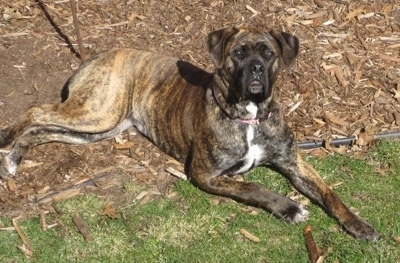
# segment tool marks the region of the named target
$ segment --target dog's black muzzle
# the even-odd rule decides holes
[[[265,78],[265,68],[262,62],[256,59],[254,59],[249,63],[248,68],[248,72],[246,75],[248,76],[247,91],[251,94],[256,94],[263,93],[264,91],[265,83],[263,83],[263,79]]]
[[[268,96],[269,92],[268,81],[268,71],[267,67],[263,61],[259,58],[252,58],[243,69],[242,92],[244,92],[244,96],[245,98],[259,102],[264,100]]]

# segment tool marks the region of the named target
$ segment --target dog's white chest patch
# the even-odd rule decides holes
[[[248,147],[248,151],[242,160],[240,160],[244,162],[242,167],[236,172],[238,173],[242,173],[247,171],[254,166],[257,166],[263,157],[264,151],[260,146],[253,143],[254,135],[255,131],[253,126],[249,125],[247,128],[246,139]]]
[[[246,109],[248,112],[250,116],[247,118],[252,119],[256,118],[257,113],[258,109],[257,105],[255,103],[251,102],[246,106]]]

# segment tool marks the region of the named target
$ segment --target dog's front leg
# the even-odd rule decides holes
[[[254,183],[236,181],[228,177],[220,176],[210,176],[210,173],[206,172],[199,172],[199,170],[191,170],[189,173],[189,177],[192,183],[202,190],[211,194],[232,198],[238,202],[253,206],[262,208],[270,212],[277,217],[282,218],[291,223],[299,223],[307,220],[309,212],[300,204],[286,197],[267,189],[261,185]]]
[[[326,209],[328,213],[335,217],[344,228],[347,231],[356,238],[362,240],[368,240],[375,241],[379,239],[379,233],[369,224],[365,220],[351,212],[349,208],[344,204],[336,193],[327,186],[319,175],[308,163],[303,160],[301,156],[297,152],[297,156],[292,158],[294,160],[288,160],[281,165],[277,164],[273,165],[276,167],[287,177],[294,187],[306,196]]]

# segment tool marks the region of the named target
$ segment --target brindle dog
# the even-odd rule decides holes
[[[116,49],[97,55],[85,62],[66,84],[62,93],[62,103],[31,108],[23,118],[5,130],[0,132],[0,148],[12,144],[12,150],[2,159],[0,172],[3,177],[15,173],[25,153],[33,146],[53,141],[77,144],[89,143],[113,136],[134,127],[166,153],[184,163],[187,176],[194,185],[208,193],[228,197],[243,203],[262,208],[291,223],[304,222],[310,213],[300,204],[255,183],[234,181],[228,176],[247,171],[256,166],[269,165],[279,171],[292,183],[294,187],[337,219],[344,228],[357,239],[376,241],[380,236],[372,226],[349,210],[334,191],[329,188],[314,169],[302,160],[293,134],[284,120],[282,112],[273,98],[273,86],[282,65],[288,69],[293,65],[299,51],[299,43],[297,38],[287,33],[274,30],[267,32],[245,27],[232,27],[210,33],[207,40],[209,53],[216,67],[216,72],[210,74],[186,62],[152,53],[128,49]]]

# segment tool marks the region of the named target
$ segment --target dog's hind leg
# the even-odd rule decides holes
[[[23,157],[31,147],[49,142],[61,142],[75,144],[83,144],[96,141],[113,136],[133,127],[134,122],[131,118],[127,118],[108,130],[95,133],[91,132],[85,132],[85,122],[90,123],[90,128],[94,125],[87,119],[83,119],[79,122],[76,118],[73,125],[80,129],[77,131],[69,127],[64,127],[65,118],[61,120],[62,116],[55,118],[51,116],[58,116],[50,109],[56,107],[56,105],[46,106],[50,114],[44,114],[41,108],[41,115],[34,114],[40,108],[32,108],[25,117],[21,121],[1,132],[0,137],[0,145],[3,146],[13,143],[12,149],[2,160],[0,166],[0,177],[4,177],[10,174],[15,174],[17,168]],[[56,125],[60,119],[60,126]]]

